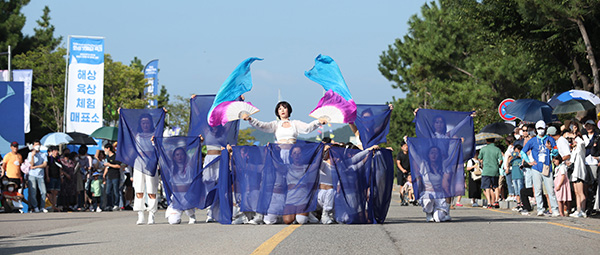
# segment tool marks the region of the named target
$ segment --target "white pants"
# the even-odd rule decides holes
[[[322,190],[324,189],[319,189],[318,194],[318,205],[325,211],[332,211],[333,209],[334,197],[335,191],[332,189]]]
[[[215,163],[209,167],[203,170],[202,174],[202,178],[203,182],[213,181],[217,181],[219,176],[219,162]],[[221,155],[206,155],[204,159],[203,166],[204,167],[214,160],[215,159]]]
[[[420,200],[423,210],[426,214],[432,214],[433,218],[437,221],[444,221],[446,215],[449,215],[449,207],[447,203],[445,198],[431,198],[428,196],[422,196]]]
[[[140,170],[134,169],[133,174],[133,186],[136,193],[139,193],[144,193],[144,189],[147,194],[156,194],[158,186],[158,175],[152,176],[143,173]],[[148,208],[143,208],[145,207],[143,198],[138,198],[137,194],[135,195],[133,211],[142,211],[147,210],[152,213],[156,213],[158,204],[156,199],[152,199],[148,198]]]
[[[145,174],[141,171],[137,169],[134,169],[133,174],[133,189],[134,187],[136,193],[144,193],[144,191],[149,194],[155,194],[157,193],[158,185],[158,174],[155,174],[155,176],[152,176]]]

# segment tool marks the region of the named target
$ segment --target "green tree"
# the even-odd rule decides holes
[[[14,57],[14,65],[16,69],[33,69],[33,75],[31,110],[32,121],[31,130],[32,135],[39,133],[39,130],[45,128],[55,132],[62,131],[64,105],[65,61],[66,49],[62,48],[52,51],[47,45]]]
[[[256,138],[250,134],[254,131],[254,129],[248,128],[247,129],[241,130],[239,130],[238,134],[238,138],[237,145],[253,145],[256,140]]]
[[[167,106],[169,102],[169,95],[165,86],[163,85],[161,85],[161,87],[159,95],[157,97],[157,107],[160,108]]]
[[[144,66],[142,63],[141,59],[139,59],[136,55],[132,61],[131,61],[129,66],[135,69],[141,71],[139,72],[143,72]]]
[[[169,127],[173,128],[177,127],[181,128],[181,134],[187,134],[189,129],[190,107],[190,102],[189,97],[184,97],[180,95],[175,95],[174,100],[167,104],[166,109],[167,109],[166,124]]]
[[[9,0],[0,2],[0,52],[6,52],[10,44],[12,53],[15,56],[27,51],[29,49],[24,49],[21,45],[24,38],[22,31],[26,21],[26,17],[21,13],[21,9],[31,1],[28,0]],[[7,55],[0,55],[0,69],[7,69]]]
[[[147,105],[147,99],[144,94],[144,89],[146,86],[145,80],[142,73],[135,68],[125,65],[120,62],[115,62],[109,54],[105,54],[104,81],[104,107],[103,112],[105,125],[110,125],[114,126],[119,120],[118,108],[133,109],[144,109]]]
[[[55,28],[50,22],[50,10],[48,6],[44,6],[43,13],[40,20],[37,20],[37,26],[34,30],[34,36],[26,36],[23,41],[23,48],[28,49],[34,49],[43,46],[49,47],[52,50],[56,49],[60,44],[62,40],[62,36],[56,37],[54,35]]]

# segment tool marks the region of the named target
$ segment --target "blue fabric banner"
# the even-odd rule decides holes
[[[226,224],[231,222],[232,202],[237,203],[243,212],[256,212],[267,215],[288,215],[315,211],[317,207],[317,197],[321,177],[319,170],[323,161],[323,144],[298,141],[295,145],[241,146],[234,146],[231,161],[224,160],[227,155],[222,155],[218,195],[221,207],[220,222]],[[393,157],[390,150],[363,151],[332,146],[329,151],[333,168],[331,173],[334,195],[335,218],[338,222],[347,224],[362,223],[384,223],[391,199],[393,181]],[[234,198],[230,197],[232,186]],[[231,173],[227,166],[231,162]]]
[[[175,209],[184,210],[195,208],[206,208],[208,189],[202,179],[202,159],[200,137],[155,137],[155,143],[158,153],[162,179],[168,203]]]
[[[15,141],[22,145],[24,144],[25,136],[23,131],[24,129],[24,82],[0,82],[0,110],[2,113],[2,120],[4,124],[0,126],[0,153],[3,155],[11,151],[10,146],[11,142]]]
[[[455,138],[414,138],[410,137],[407,142],[409,149],[409,155],[413,188],[416,199],[423,197],[434,199],[453,197],[460,195],[464,195],[465,190],[464,167],[462,157],[461,139]]]
[[[155,176],[158,157],[156,150],[151,141],[152,136],[161,137],[164,130],[164,125],[165,111],[161,107],[160,109],[120,109],[119,128],[118,142],[116,154],[116,159],[141,171],[152,176]]]
[[[473,157],[475,152],[475,140],[473,119],[470,115],[474,112],[464,112],[448,111],[428,109],[419,109],[413,122],[416,122],[416,136],[419,138],[459,138],[462,140],[463,162]]]
[[[227,144],[233,145],[237,144],[237,139],[239,127],[239,120],[229,122],[223,126],[221,125],[213,127],[209,125],[206,117],[212,105],[216,95],[197,95],[189,100],[191,109],[190,118],[190,122],[188,134],[190,136],[195,136],[202,135],[204,139],[204,144],[226,147]],[[237,100],[241,99],[238,96]]]
[[[365,105],[359,104],[357,107],[357,116],[355,123],[359,131],[360,139],[365,149],[378,144],[387,142],[386,138],[389,131],[389,126],[391,111],[388,105]]]

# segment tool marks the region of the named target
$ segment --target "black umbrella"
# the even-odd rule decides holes
[[[497,122],[488,125],[481,129],[480,133],[493,133],[497,134],[502,135],[513,133],[515,126],[511,124],[503,122]]]
[[[73,141],[69,142],[69,144],[82,145],[97,145],[96,141],[93,138],[86,134],[77,132],[70,132],[65,134],[68,134],[72,139],[73,137]]]

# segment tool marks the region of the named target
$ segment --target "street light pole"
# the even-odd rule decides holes
[[[0,55],[8,55],[8,81],[12,81],[12,77],[11,62],[11,47],[12,46],[8,45],[8,51],[6,52],[0,52]]]

